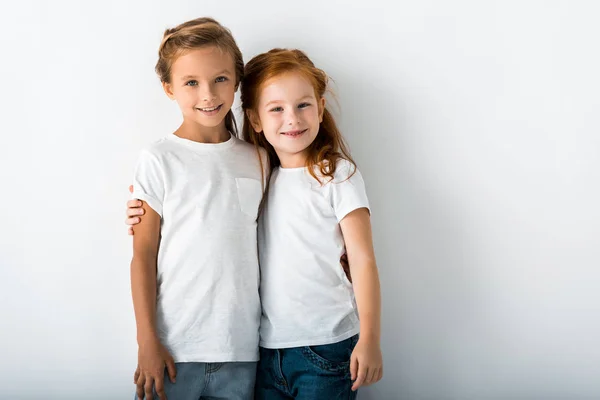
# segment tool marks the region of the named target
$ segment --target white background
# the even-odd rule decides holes
[[[274,47],[299,47],[335,79],[339,121],[366,181],[373,210],[374,238],[382,282],[385,379],[362,392],[360,399],[569,400],[600,399],[600,125],[598,121],[600,78],[598,6],[592,1],[414,1],[402,0],[269,2],[265,1],[81,1],[3,0],[0,10],[1,143],[0,154],[0,399],[116,399],[133,397],[132,377],[137,351],[129,285],[130,239],[122,222],[133,165],[140,147],[174,130],[181,119],[177,107],[165,97],[153,69],[163,29],[199,16],[213,16],[233,31],[246,59]]]

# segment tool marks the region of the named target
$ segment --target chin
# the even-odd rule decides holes
[[[209,128],[213,128],[219,126],[223,121],[223,119],[219,119],[218,121],[211,120],[205,121],[207,120],[196,120],[196,123],[202,126]]]
[[[295,155],[303,153],[305,153],[308,146],[307,147],[297,148],[293,148],[283,149],[283,153],[284,152],[290,155]]]

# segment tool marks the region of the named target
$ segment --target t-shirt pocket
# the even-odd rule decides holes
[[[258,210],[262,197],[262,188],[261,181],[253,178],[236,178],[236,183],[239,203],[241,211],[253,220],[256,220],[258,216]]]

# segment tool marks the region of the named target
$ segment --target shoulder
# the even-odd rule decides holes
[[[140,155],[142,156],[158,158],[159,159],[165,154],[173,151],[175,147],[173,142],[166,137],[164,137],[159,139],[144,146],[140,151]]]
[[[259,151],[260,155],[264,163],[267,159],[267,155],[266,151],[262,147],[258,147],[258,152],[254,144],[245,141],[236,137],[233,137],[232,140],[234,140],[234,147],[235,152],[243,156],[243,159],[248,161],[257,162]]]
[[[176,144],[166,136],[142,147],[138,153],[136,165],[139,171],[163,170],[166,169],[173,154],[177,154],[180,150]]]
[[[239,151],[256,151],[254,145],[234,136],[232,139],[234,142],[234,144]]]
[[[357,166],[352,162],[346,159],[340,158],[336,162],[335,170],[333,180],[334,183],[340,183],[348,180],[358,174],[360,177],[360,173],[358,170]]]

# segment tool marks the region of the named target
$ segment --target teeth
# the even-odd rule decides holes
[[[217,107],[209,108],[200,108],[200,110],[208,112],[216,110],[219,106],[215,106]]]

